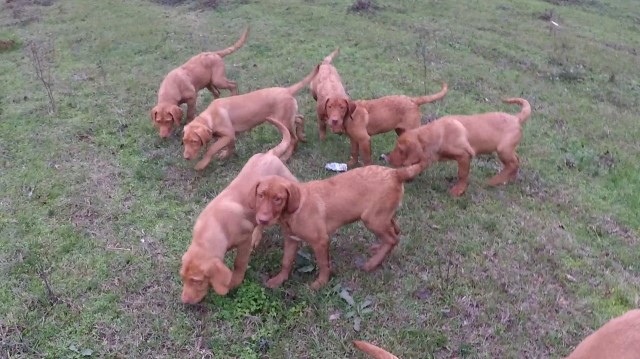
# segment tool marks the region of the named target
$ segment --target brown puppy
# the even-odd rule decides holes
[[[230,290],[240,285],[246,271],[252,247],[252,240],[259,240],[261,229],[255,222],[255,211],[249,207],[249,197],[247,191],[257,180],[268,175],[281,176],[291,181],[297,181],[280,159],[290,147],[291,136],[289,130],[279,121],[270,118],[266,120],[278,127],[283,136],[282,143],[266,153],[256,154],[249,159],[236,178],[214,199],[210,202],[199,216],[194,226],[192,243],[182,258],[180,275],[183,282],[182,303],[194,304],[202,300],[211,286],[217,294],[224,295]],[[233,273],[224,263],[224,254],[233,248],[237,249]]]
[[[343,121],[343,117],[347,115],[349,97],[346,92],[341,82],[341,78],[336,69],[331,63],[334,57],[338,55],[340,50],[338,47],[321,62],[318,74],[315,79],[311,82],[310,87],[312,97],[317,101],[316,108],[320,140],[325,140],[327,122],[332,126],[336,126]]]
[[[448,90],[447,84],[443,82],[441,91],[432,95],[417,97],[410,97],[401,95],[387,96],[371,100],[360,100],[348,103],[348,112],[344,117],[345,121],[340,121],[331,129],[335,133],[340,133],[343,129],[349,138],[351,144],[350,159],[347,164],[350,167],[356,166],[359,154],[361,150],[365,167],[372,164],[371,153],[371,136],[388,132],[394,130],[398,136],[408,130],[419,128],[421,120],[420,106],[444,98]]]
[[[353,343],[358,349],[375,359],[397,359],[399,358],[392,354],[381,348],[367,342],[356,340],[354,340]]]
[[[516,149],[522,137],[522,127],[531,114],[531,107],[525,99],[518,98],[504,99],[504,103],[517,104],[522,106],[521,112],[515,115],[499,112],[488,113],[473,115],[460,115],[446,116],[418,128],[406,132],[399,136],[396,146],[386,158],[391,165],[396,167],[422,163],[426,168],[437,161],[454,160],[458,162],[458,181],[450,191],[453,196],[461,196],[467,189],[471,158],[476,155],[496,152],[503,165],[503,169],[487,183],[492,186],[500,185],[515,179],[519,166],[519,159],[516,153]]]
[[[635,309],[627,312],[621,316],[610,320],[609,322],[583,340],[566,359],[640,359],[640,309]]]
[[[633,309],[616,318],[612,319],[600,328],[583,340],[576,348],[566,359],[636,359],[640,358],[640,309]],[[397,357],[383,349],[364,341],[355,340],[353,343],[357,348],[366,353],[375,359],[398,359]]]
[[[207,166],[218,151],[225,149],[220,158],[226,158],[234,152],[236,133],[248,131],[260,124],[268,117],[272,117],[282,122],[290,130],[292,137],[292,142],[283,160],[288,160],[297,145],[298,140],[296,127],[300,128],[302,116],[298,114],[298,105],[294,94],[308,84],[318,72],[318,65],[310,74],[299,82],[287,88],[277,87],[262,89],[244,94],[215,100],[193,121],[185,126],[183,136],[184,158],[188,160],[196,157],[201,149],[214,137],[218,137],[195,167],[196,170],[202,170]]]
[[[159,128],[160,136],[164,138],[168,137],[173,126],[180,127],[182,120],[182,110],[179,106],[183,103],[187,103],[187,124],[195,117],[197,95],[200,90],[206,87],[217,99],[220,95],[218,88],[229,89],[232,95],[238,95],[236,82],[226,79],[225,66],[223,58],[239,49],[246,41],[249,31],[248,26],[237,42],[227,49],[215,52],[206,52],[198,54],[179,67],[168,73],[162,82],[159,90],[157,104],[150,112],[151,118],[155,126]]]
[[[285,235],[282,268],[278,275],[268,280],[267,287],[274,288],[283,283],[289,276],[300,241],[308,243],[313,249],[319,269],[319,276],[311,285],[311,289],[317,289],[327,284],[330,273],[329,251],[330,235],[341,226],[360,220],[381,240],[381,244],[374,246],[375,255],[364,264],[364,270],[372,272],[398,243],[399,228],[395,219],[395,213],[401,202],[404,191],[403,183],[413,178],[422,170],[420,164],[406,168],[396,169],[379,166],[371,166],[355,169],[326,179],[302,183],[275,176],[269,176],[261,180],[252,188],[251,193],[256,210],[256,222],[267,227],[278,221]]]

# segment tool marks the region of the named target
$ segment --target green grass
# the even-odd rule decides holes
[[[197,0],[172,7],[149,1],[15,1],[0,5],[0,39],[15,40],[19,47],[0,54],[0,358],[160,357],[271,358],[360,358],[349,341],[360,338],[379,344],[403,358],[523,358],[562,357],[596,327],[640,303],[640,176],[637,110],[640,106],[639,56],[640,11],[634,1],[525,1],[377,1],[379,10],[364,14],[348,12],[351,0],[229,1],[214,9]],[[228,77],[237,81],[241,92],[296,82],[338,45],[343,51],[334,61],[352,98],[372,98],[389,94],[419,95],[438,91],[438,80],[450,83],[446,100],[422,107],[426,116],[501,110],[516,112],[517,108],[500,103],[502,97],[524,96],[535,108],[519,150],[522,166],[518,181],[503,188],[489,188],[485,183],[498,168],[493,156],[475,159],[468,193],[458,200],[447,195],[457,170],[452,163],[437,164],[408,185],[399,215],[403,239],[378,271],[366,274],[355,267],[375,238],[359,223],[340,229],[333,238],[332,257],[335,272],[329,285],[317,293],[307,289],[316,272],[307,273],[309,261],[300,257],[299,270],[278,290],[266,289],[261,283],[280,269],[281,241],[278,229],[269,229],[241,287],[224,298],[211,294],[198,306],[180,304],[179,259],[189,244],[193,222],[205,205],[229,182],[253,153],[272,147],[279,139],[276,130],[265,125],[238,139],[237,156],[197,173],[181,156],[180,139],[160,140],[148,117],[163,75],[196,53],[230,46],[248,23],[253,28],[245,47],[225,59]],[[288,166],[302,181],[331,176],[322,168],[326,162],[348,160],[348,139],[330,135],[326,143],[318,143],[313,100],[306,89],[297,94],[309,141],[301,145]],[[49,115],[47,95],[28,58],[27,45],[33,40],[52,45],[51,70],[57,113]],[[386,134],[373,139],[374,157],[392,149],[396,135]],[[426,46],[427,74],[417,53],[421,37]],[[353,308],[338,293],[345,287],[359,307]],[[212,100],[205,90],[199,97],[200,111]],[[561,27],[552,29],[543,14],[549,14]]]

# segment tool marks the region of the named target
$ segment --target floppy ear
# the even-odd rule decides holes
[[[151,121],[155,123],[156,119],[156,117],[159,111],[158,110],[157,106],[155,106],[150,112]]]
[[[208,269],[207,274],[209,281],[210,286],[213,288],[216,293],[222,296],[227,294],[230,288],[230,284],[232,276],[231,270],[218,258],[214,258]]]
[[[320,115],[320,118],[323,122],[326,118],[327,114],[327,110],[326,110],[328,102],[329,102],[330,98],[327,98],[323,105],[318,104],[317,108]]]
[[[297,184],[293,183],[289,183],[287,187],[287,191],[288,195],[286,210],[288,213],[292,213],[296,211],[299,207],[300,203],[300,192],[298,187]]]
[[[194,132],[200,139],[203,146],[211,140],[212,136],[212,135],[209,131],[209,130],[202,126],[199,126],[195,127]]]
[[[183,113],[182,109],[178,106],[174,105],[175,106],[172,106],[169,112],[171,115],[176,126],[180,127],[182,119]]]
[[[257,189],[261,182],[257,182],[255,186],[251,186],[248,195],[247,200],[248,198],[248,207],[252,209],[256,209],[256,204],[257,198],[256,200],[257,194]]]
[[[347,99],[345,99],[347,111],[346,109],[345,114],[343,120],[343,124],[344,124],[349,116],[350,119],[352,115],[356,108],[356,104],[353,102]]]

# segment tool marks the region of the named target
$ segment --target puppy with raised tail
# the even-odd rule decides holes
[[[327,179],[301,183],[277,176],[267,176],[249,190],[252,206],[256,211],[256,223],[267,226],[279,223],[284,233],[284,252],[281,272],[267,281],[267,286],[271,288],[279,286],[288,278],[293,265],[300,241],[304,241],[313,248],[320,274],[311,285],[311,289],[318,289],[327,284],[330,276],[329,244],[331,234],[344,225],[361,220],[367,228],[379,238],[380,243],[372,247],[374,254],[364,265],[364,271],[371,271],[378,267],[387,255],[397,244],[400,230],[395,218],[396,210],[400,205],[404,191],[404,182],[411,180],[422,170],[421,164],[404,168],[396,169],[380,166],[370,166],[354,169]]]
[[[407,166],[419,163],[426,168],[438,161],[455,160],[458,164],[458,181],[449,192],[454,196],[461,196],[467,189],[471,160],[476,155],[496,152],[503,166],[502,170],[487,183],[492,186],[500,185],[512,181],[516,178],[519,167],[519,159],[516,153],[516,149],[522,137],[522,127],[531,114],[531,107],[527,100],[520,98],[504,99],[505,103],[521,105],[521,111],[514,115],[502,112],[496,112],[471,115],[456,115],[446,116],[415,129],[404,132],[397,140],[396,146],[389,155],[384,157],[393,167]]]
[[[247,195],[247,188],[263,177],[271,175],[294,182],[296,178],[289,171],[280,158],[285,154],[291,144],[291,136],[289,131],[281,122],[267,117],[267,121],[276,126],[284,137],[280,144],[266,153],[256,154],[249,159],[235,179],[215,198],[209,203],[198,217],[193,229],[193,239],[182,259],[180,275],[183,282],[182,303],[195,304],[205,297],[210,286],[218,295],[226,295],[228,291],[240,285],[244,277],[252,249],[260,241],[262,228],[256,221],[256,211],[250,207],[250,199]],[[233,272],[224,263],[225,252],[233,249],[237,250]]]

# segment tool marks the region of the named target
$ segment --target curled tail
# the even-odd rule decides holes
[[[335,50],[323,59],[322,64],[331,64],[332,60],[340,53],[340,47],[337,47]]]
[[[297,83],[293,85],[288,87],[287,89],[291,95],[293,95],[311,82],[317,74],[319,70],[319,64],[314,67],[314,68],[311,73],[304,78],[304,79]]]
[[[419,97],[414,97],[413,96],[412,101],[419,106],[424,104],[432,102],[443,99],[447,93],[448,89],[448,87],[447,83],[443,82],[442,83],[442,87],[441,91],[435,94],[431,95],[427,95]]]
[[[353,343],[358,349],[375,359],[397,359],[399,358],[390,353],[385,350],[367,342],[356,340],[354,340]]]
[[[514,115],[519,119],[520,123],[520,124],[524,124],[530,116],[531,114],[531,107],[528,101],[522,98],[509,98],[503,100],[504,103],[513,104],[519,104],[522,108],[520,112],[520,113]]]
[[[420,163],[409,166],[395,169],[395,172],[398,178],[401,182],[405,182],[413,179],[421,172],[425,169],[425,165]]]
[[[223,50],[217,51],[216,52],[219,56],[224,57],[234,52],[243,46],[246,41],[247,38],[249,33],[250,27],[248,26],[242,34],[239,40],[231,46]]]
[[[273,118],[269,117],[265,119],[278,128],[281,133],[283,138],[279,144],[275,147],[269,150],[267,153],[270,153],[280,158],[288,149],[291,145],[291,138],[292,140],[291,134],[285,125],[279,121]]]

